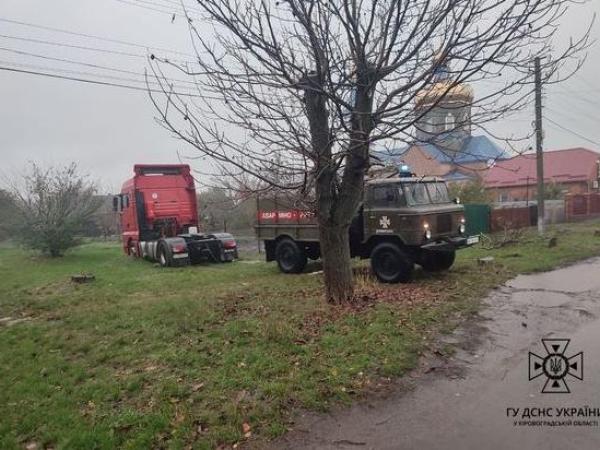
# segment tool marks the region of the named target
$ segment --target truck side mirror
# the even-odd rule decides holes
[[[120,212],[121,200],[120,196],[118,195],[117,195],[113,197],[113,211],[116,212]]]
[[[386,190],[386,201],[389,202],[394,202],[395,200],[395,194],[393,190],[388,190],[390,189]]]

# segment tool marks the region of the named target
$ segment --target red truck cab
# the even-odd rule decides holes
[[[210,234],[201,234],[197,231],[199,226],[197,200],[195,186],[189,165],[181,164],[154,165],[150,164],[136,164],[134,168],[134,176],[123,184],[121,193],[113,198],[114,209],[120,213],[123,250],[129,255],[159,261],[163,266],[180,265],[197,262],[203,259],[210,259],[216,261],[230,261],[237,258],[237,246],[232,236],[226,233]]]

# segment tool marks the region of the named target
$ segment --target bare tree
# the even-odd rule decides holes
[[[91,227],[96,229],[103,238],[107,239],[111,236],[117,235],[120,231],[119,214],[113,210],[113,195],[101,195],[98,200],[100,204],[99,208],[95,211],[91,218]]]
[[[11,225],[14,215],[14,201],[10,193],[4,189],[0,189],[0,241],[6,239],[10,238],[10,233]]]
[[[198,58],[193,64],[161,60],[152,55],[150,68],[165,95],[150,95],[158,112],[157,120],[172,133],[211,159],[211,166],[220,174],[231,178],[254,176],[262,188],[293,189],[306,192],[314,188],[327,300],[337,303],[353,299],[353,285],[349,248],[348,227],[362,199],[364,179],[371,162],[370,148],[411,140],[415,124],[428,110],[413,108],[421,93],[435,82],[440,70],[444,69],[444,83],[427,108],[434,108],[448,93],[466,81],[489,80],[495,88],[474,103],[472,121],[483,125],[529,103],[532,59],[537,55],[544,59],[544,81],[557,81],[564,68],[575,70],[581,62],[576,56],[587,46],[589,32],[559,48],[554,41],[560,19],[575,0],[201,0],[192,11],[204,19],[198,22],[188,14],[190,33]],[[182,95],[167,76],[174,68],[196,81],[196,90],[192,96]]]
[[[77,235],[101,205],[103,199],[95,195],[97,190],[94,184],[78,173],[76,163],[62,168],[43,169],[33,163],[28,173],[24,175],[21,183],[14,182],[11,191],[16,213],[13,222],[13,234],[24,246],[54,257],[60,256],[68,249],[78,245]]]

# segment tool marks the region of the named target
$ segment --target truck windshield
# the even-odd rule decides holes
[[[412,183],[404,183],[404,191],[407,199],[410,204],[429,204],[448,203],[449,201],[448,192],[445,183],[441,182],[416,182]]]
[[[430,198],[432,203],[447,203],[450,201],[449,198],[446,184],[441,182],[432,182],[430,183],[426,183]]]
[[[416,182],[414,183],[408,183],[404,184],[405,195],[407,199],[410,204],[425,204],[429,203],[429,199],[425,185],[426,183]]]

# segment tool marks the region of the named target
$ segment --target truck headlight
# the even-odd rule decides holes
[[[424,235],[427,240],[431,239],[432,234],[428,223],[426,221],[423,225],[424,231]]]
[[[460,224],[459,229],[459,233],[461,234],[465,234],[466,230],[465,224]]]

